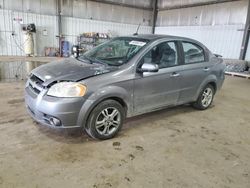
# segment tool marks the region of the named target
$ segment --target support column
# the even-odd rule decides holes
[[[58,30],[59,44],[59,53],[61,57],[62,55],[61,53],[61,49],[62,45],[61,47],[62,35],[62,26],[61,11],[61,0],[57,0],[57,8],[58,22]]]
[[[243,60],[245,59],[246,54],[249,40],[250,32],[250,0],[248,2],[248,8],[246,21],[245,26],[243,38],[242,45],[240,53],[240,59]]]
[[[156,23],[157,19],[158,12],[157,3],[158,5],[158,0],[152,0],[153,12],[153,17],[152,30],[152,34],[156,33],[155,32]]]

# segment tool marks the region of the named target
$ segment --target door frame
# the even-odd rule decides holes
[[[133,91],[133,113],[138,114],[136,115],[141,114],[139,111],[139,113],[135,111],[135,105],[134,101],[135,97],[135,81],[139,79],[143,79],[143,73],[139,72],[138,71],[138,67],[142,64],[140,64],[143,57],[151,50],[156,46],[164,42],[174,42],[177,54],[177,65],[172,66],[159,69],[159,72],[152,73],[148,73],[146,74],[150,74],[145,77],[150,77],[159,76],[163,74],[165,74],[166,70],[171,68],[175,69],[175,67],[180,67],[182,58],[181,57],[181,52],[182,48],[180,43],[175,39],[163,39],[156,41],[152,42],[152,44],[148,46],[148,48],[142,53],[140,55],[137,59],[135,63],[135,67],[134,74],[135,74],[134,81],[133,86],[134,84]],[[167,105],[160,107],[158,109],[158,107],[148,110],[148,112],[157,110],[166,107]],[[179,101],[176,101],[176,105],[178,102]],[[144,113],[143,111],[142,113]],[[161,70],[163,71],[160,71]]]
[[[180,58],[183,52],[181,51],[183,50],[182,46],[179,42],[179,40],[173,39],[174,40],[170,39],[160,39],[162,40],[155,41],[150,45],[148,47],[144,52],[140,54],[140,55],[137,59],[137,60],[135,64],[136,65],[135,68],[135,78],[137,74],[142,74],[137,72],[139,64],[142,58],[152,49],[156,46],[160,44],[160,43],[167,42],[174,42],[175,44],[175,45],[177,52],[177,65],[174,65],[177,66],[181,65],[182,61],[181,63],[181,58]],[[174,67],[174,66],[170,66],[173,67]],[[168,68],[170,67],[165,67]]]

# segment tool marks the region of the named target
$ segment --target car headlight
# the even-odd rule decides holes
[[[48,90],[47,95],[57,97],[81,97],[85,95],[87,89],[86,86],[79,83],[71,82],[60,82],[55,84]]]

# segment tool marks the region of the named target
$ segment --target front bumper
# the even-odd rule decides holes
[[[46,95],[47,90],[43,90],[38,94],[32,90],[29,86],[26,86],[25,91],[25,102],[27,109],[28,112],[33,119],[40,124],[55,128],[74,128],[84,126],[80,124],[78,120],[80,111],[86,99],[82,98],[63,98],[51,97]],[[54,119],[52,118],[59,120],[60,123],[56,125],[52,123],[51,119]]]

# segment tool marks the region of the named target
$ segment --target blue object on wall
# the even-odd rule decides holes
[[[69,57],[70,55],[70,45],[69,41],[62,41],[61,44],[61,53],[63,57]]]

